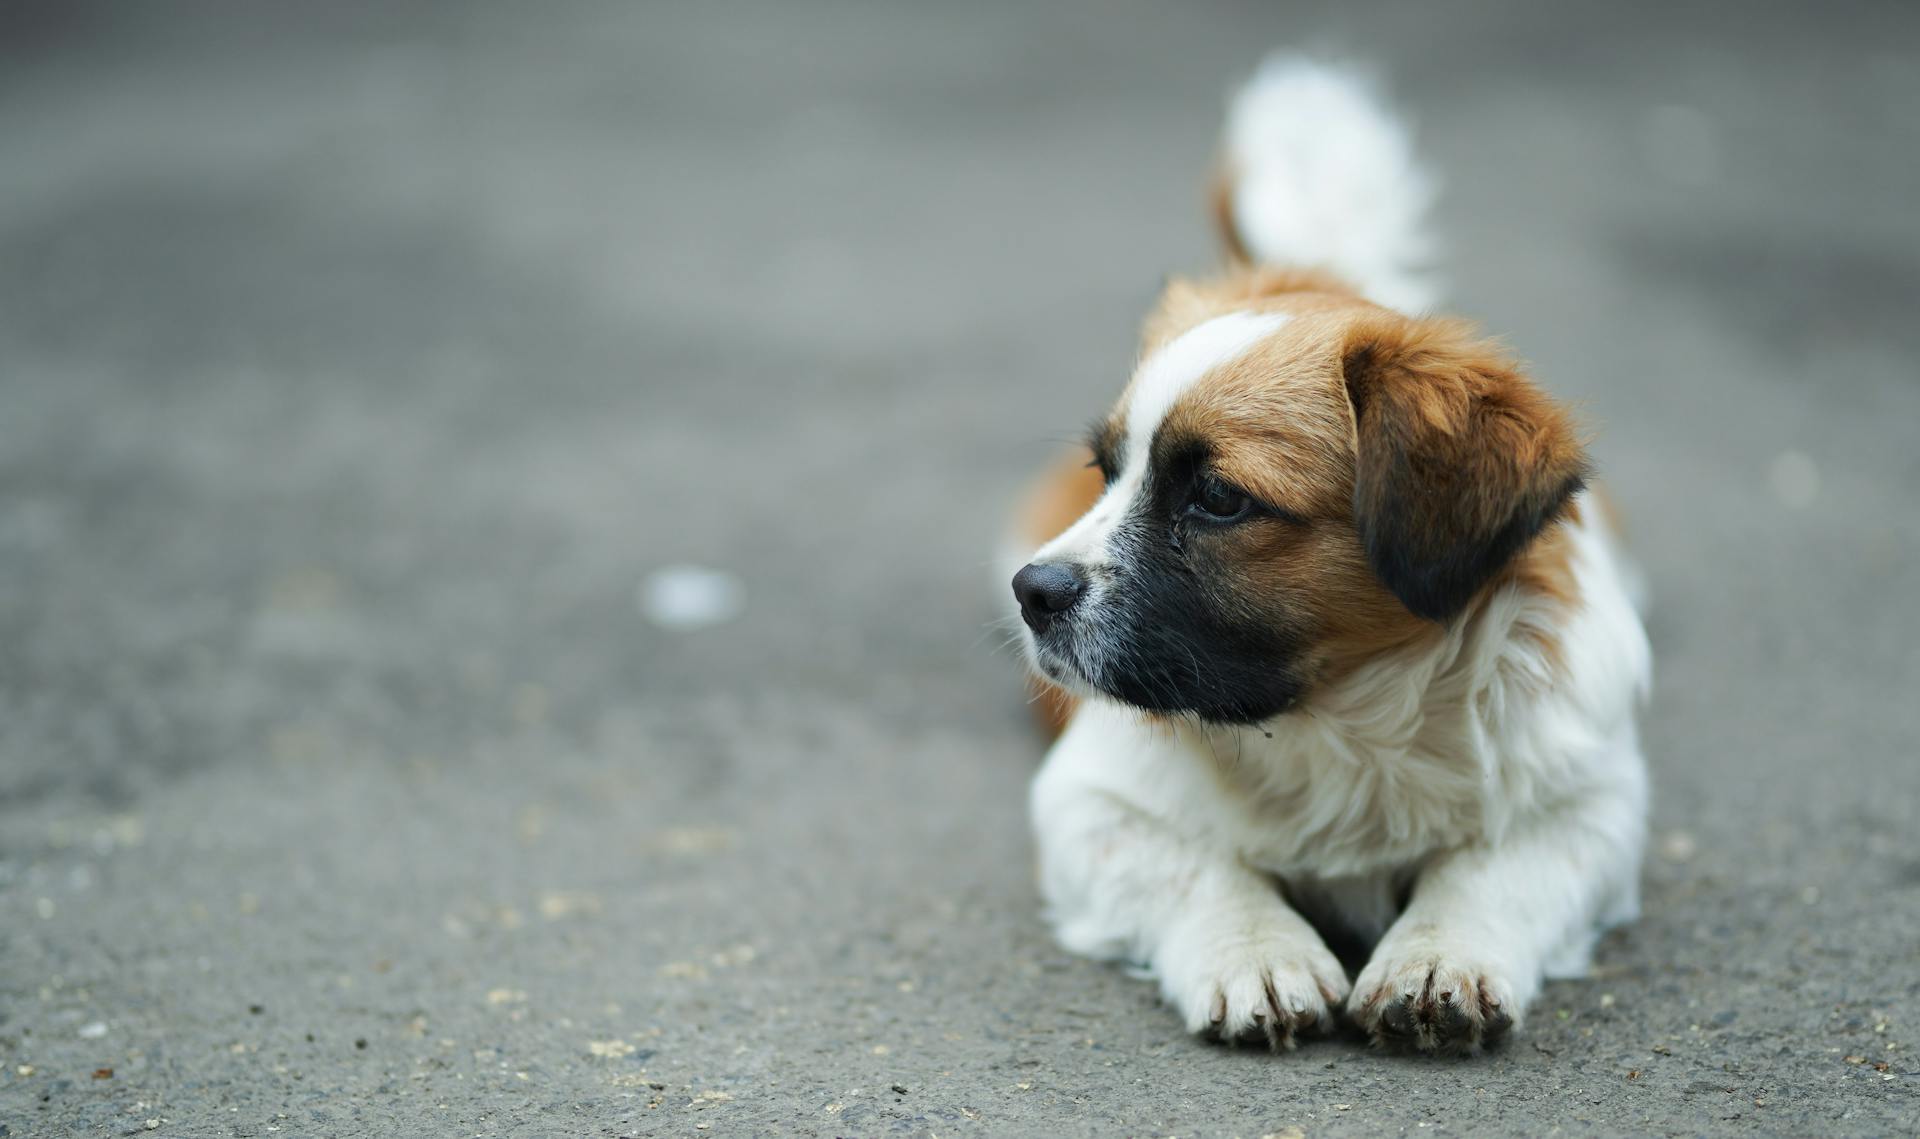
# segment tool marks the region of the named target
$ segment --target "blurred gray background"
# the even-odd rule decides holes
[[[0,1135],[1049,1134],[1913,1133],[1920,1124],[1920,569],[1920,158],[1920,8],[1910,4],[1569,6],[1489,0],[1471,5],[506,5],[8,4],[0,36]],[[1644,921],[1606,941],[1595,980],[1551,985],[1523,1037],[1467,1064],[1398,1059],[1335,1040],[1280,1058],[1185,1040],[1146,984],[1055,951],[1037,915],[1022,797],[1038,758],[988,563],[1009,499],[1124,381],[1137,321],[1164,274],[1213,264],[1201,189],[1225,92],[1270,47],[1306,42],[1377,61],[1440,169],[1454,306],[1504,334],[1585,416],[1654,585],[1658,686],[1645,730],[1659,788]],[[718,621],[687,629],[644,604],[660,571],[681,564],[719,573]]]

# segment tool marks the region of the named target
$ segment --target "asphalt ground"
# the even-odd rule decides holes
[[[1515,1],[1454,5],[9,5],[0,34],[0,1135],[849,1135],[1916,1134],[1920,1043],[1920,378],[1920,8],[1910,5],[1548,6]],[[1386,1057],[1343,1038],[1278,1056],[1187,1040],[1146,983],[1054,949],[1038,916],[1022,795],[1039,756],[1015,662],[1000,648],[991,549],[1021,482],[1117,393],[1161,275],[1212,264],[1201,182],[1225,92],[1269,47],[1307,42],[1374,59],[1410,108],[1437,169],[1454,307],[1508,336],[1553,389],[1580,404],[1653,586],[1657,684],[1644,730],[1657,790],[1644,919],[1605,941],[1593,980],[1550,984],[1522,1036],[1469,1062]]]

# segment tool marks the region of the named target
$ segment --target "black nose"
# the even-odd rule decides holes
[[[1066,565],[1033,563],[1025,566],[1013,578],[1012,587],[1021,609],[1023,620],[1035,633],[1044,631],[1054,618],[1072,608],[1084,591],[1085,583],[1074,569]]]

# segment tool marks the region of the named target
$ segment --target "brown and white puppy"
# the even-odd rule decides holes
[[[1290,1046],[1299,1031],[1330,1028],[1341,1009],[1378,1041],[1475,1051],[1516,1025],[1544,977],[1582,973],[1598,929],[1633,916],[1647,789],[1633,715],[1648,680],[1649,654],[1620,560],[1585,484],[1589,465],[1571,418],[1500,348],[1457,321],[1426,317],[1420,222],[1429,193],[1403,129],[1350,72],[1305,60],[1278,59],[1237,98],[1230,121],[1220,207],[1234,268],[1214,281],[1175,281],[1146,321],[1140,364],[1115,408],[1091,432],[1092,468],[1056,471],[1021,521],[1028,561],[1012,578],[1029,655],[1062,731],[1031,791],[1043,890],[1058,938],[1071,950],[1149,967],[1191,1031]],[[1371,952],[1351,984],[1329,941]]]

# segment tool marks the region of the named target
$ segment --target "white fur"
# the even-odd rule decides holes
[[[1242,357],[1247,351],[1287,322],[1289,316],[1279,313],[1231,312],[1208,320],[1183,333],[1139,365],[1127,395],[1128,467],[1144,468],[1153,435],[1178,399],[1205,375]]]
[[[1517,1020],[1545,977],[1581,974],[1600,928],[1634,917],[1645,813],[1645,774],[1633,714],[1650,677],[1647,641],[1622,586],[1619,566],[1588,505],[1570,528],[1580,603],[1572,618],[1515,589],[1495,595],[1428,649],[1374,663],[1302,708],[1250,729],[1158,723],[1111,703],[1090,703],[1074,717],[1033,785],[1033,814],[1049,917],[1068,950],[1150,965],[1193,1030],[1211,1027],[1195,1017],[1247,970],[1248,936],[1276,978],[1334,978],[1328,997],[1346,994],[1344,976],[1272,886],[1283,881],[1298,907],[1380,943],[1356,984],[1356,1002],[1437,976],[1485,991]],[[1552,628],[1564,657],[1555,669],[1534,634]],[[1245,1022],[1255,1011],[1228,997],[1227,1022]],[[1394,898],[1409,883],[1412,902],[1397,915]]]
[[[1248,729],[1156,722],[1109,702],[1086,703],[1053,749],[1032,788],[1031,804],[1048,912],[1063,945],[1078,952],[1148,965],[1191,1029],[1249,1024],[1263,1009],[1243,975],[1265,969],[1286,1001],[1300,998],[1314,1017],[1326,1010],[1308,991],[1336,1000],[1347,992],[1346,979],[1310,927],[1273,889],[1277,879],[1308,917],[1337,923],[1379,944],[1353,988],[1355,1014],[1378,992],[1418,991],[1426,979],[1487,995],[1517,1020],[1544,976],[1580,973],[1599,928],[1633,917],[1647,788],[1633,712],[1649,681],[1650,655],[1617,561],[1589,503],[1569,529],[1580,601],[1571,615],[1512,587],[1493,596],[1431,647],[1373,663],[1296,711]],[[1562,660],[1550,662],[1535,634],[1547,629],[1559,639]],[[1410,883],[1412,900],[1398,913],[1395,900]]]
[[[1484,599],[1426,646],[1373,661],[1293,710],[1251,729],[1155,720],[1099,697],[1086,698],[1033,783],[1030,802],[1049,917],[1067,949],[1147,966],[1190,1029],[1234,1035],[1259,1028],[1281,1041],[1349,996],[1348,1013],[1375,1029],[1391,1000],[1427,991],[1518,1020],[1545,977],[1581,973],[1599,929],[1635,915],[1647,787],[1633,716],[1649,682],[1650,652],[1629,596],[1629,573],[1590,503],[1584,502],[1568,532],[1577,599],[1570,610],[1510,585]],[[1236,220],[1252,254],[1267,262],[1325,264],[1383,304],[1414,311],[1432,302],[1421,222],[1432,185],[1415,163],[1406,132],[1351,73],[1299,59],[1275,59],[1234,102],[1227,134]],[[1089,611],[1127,508],[1144,484],[1153,427],[1191,383],[1274,330],[1245,313],[1200,325],[1142,366],[1131,389],[1123,470],[1098,505],[1035,557],[1070,559],[1093,570]],[[1337,925],[1375,945],[1352,985],[1310,921]]]
[[[1275,55],[1231,101],[1224,140],[1234,223],[1251,256],[1265,263],[1326,267],[1382,305],[1408,312],[1424,311],[1434,303],[1438,292],[1428,267],[1433,245],[1425,230],[1425,215],[1434,195],[1434,181],[1417,161],[1408,128],[1389,111],[1372,85],[1351,69],[1292,55]]]

